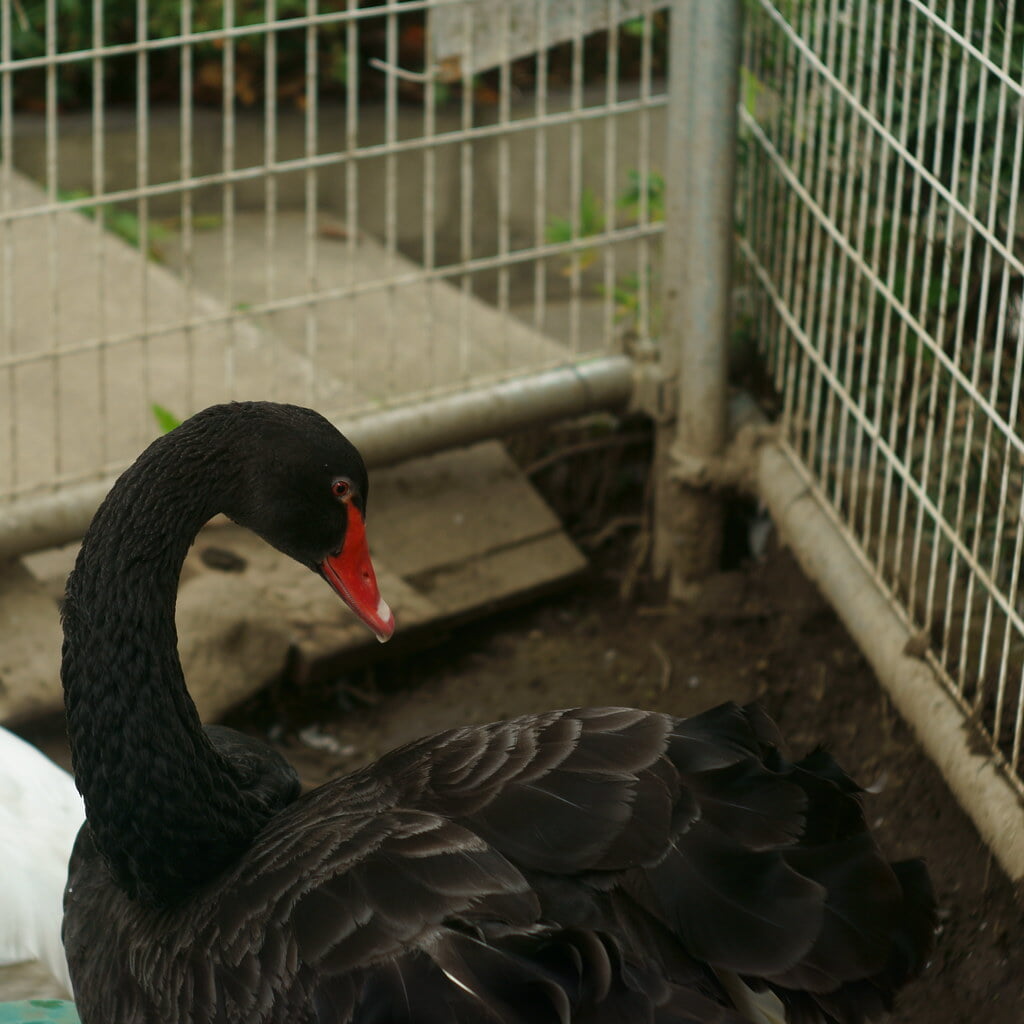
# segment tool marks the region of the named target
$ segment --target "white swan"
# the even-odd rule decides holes
[[[0,965],[39,959],[69,995],[72,990],[61,937],[64,892],[71,849],[86,812],[72,777],[25,740],[0,727]]]

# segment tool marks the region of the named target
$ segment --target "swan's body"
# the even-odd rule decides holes
[[[71,987],[61,936],[64,891],[72,845],[85,817],[82,800],[70,775],[26,741],[0,726],[0,965],[39,959],[68,994]]]
[[[298,798],[273,766],[209,740],[199,727],[175,654],[174,587],[187,546],[204,519],[222,510],[325,577],[379,636],[393,628],[364,551],[366,474],[355,450],[315,413],[290,407],[249,404],[209,409],[151,446],[113,489],[85,540],[67,592],[63,673],[73,758],[89,816],[75,846],[66,899],[65,942],[83,1024],[238,1022],[249,1024],[510,1024],[638,1022],[740,1024],[733,975],[772,989],[801,1021],[860,1021],[875,1016],[922,963],[930,944],[933,907],[926,874],[919,862],[887,865],[866,828],[853,785],[823,752],[794,765],[780,754],[774,727],[758,709],[727,705],[689,721],[627,708],[560,711],[445,733],[392,752],[379,762]]]

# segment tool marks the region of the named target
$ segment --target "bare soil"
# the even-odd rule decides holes
[[[454,633],[440,646],[359,670],[311,693],[267,696],[235,717],[235,724],[269,731],[310,784],[348,770],[409,739],[461,723],[476,723],[546,708],[584,704],[628,704],[689,716],[721,701],[760,700],[778,722],[796,754],[823,743],[863,785],[884,781],[881,793],[866,796],[869,816],[885,849],[895,859],[923,855],[931,869],[942,917],[936,951],[924,976],[903,992],[892,1020],[904,1024],[1020,1024],[1024,1019],[1024,926],[1021,903],[929,760],[923,755],[839,621],[787,552],[770,549],[766,557],[713,577],[692,606],[670,606],[641,598],[623,601],[619,586],[630,551],[622,539],[599,553],[591,574],[575,588]]]

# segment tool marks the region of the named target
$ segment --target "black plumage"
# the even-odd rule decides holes
[[[214,407],[154,444],[113,489],[88,536],[68,588],[64,678],[74,762],[89,814],[73,854],[66,902],[65,943],[83,1024],[103,1021],[408,1024],[735,1023],[745,1020],[739,986],[774,991],[793,1021],[851,1023],[877,1017],[905,981],[920,971],[931,944],[933,900],[920,862],[886,863],[865,824],[857,788],[825,752],[787,761],[773,725],[758,708],[725,705],[688,720],[622,707],[557,711],[447,732],[395,750],[368,767],[298,798],[287,769],[251,741],[203,732],[187,695],[174,647],[173,590],[187,544],[211,511],[226,511],[311,568],[343,546],[352,506],[365,516],[366,475],[357,453],[323,420],[309,411],[263,403]],[[331,496],[330,480],[352,481],[343,503]]]

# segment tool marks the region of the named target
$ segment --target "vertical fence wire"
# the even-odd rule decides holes
[[[468,40],[461,80],[461,127],[465,138],[460,147],[459,193],[460,197],[459,257],[464,267],[470,263],[473,253],[473,207],[474,201],[473,146],[469,139],[474,121],[474,78],[473,73],[474,5],[465,1],[462,6],[462,21],[464,36]],[[472,296],[473,278],[470,273],[463,272],[460,277],[461,292],[465,301],[460,306],[458,322],[459,349],[457,377],[464,380],[469,374],[470,343],[469,301]]]
[[[544,124],[547,107],[548,81],[548,53],[547,8],[546,0],[536,0],[535,16],[537,23],[537,50],[535,58],[534,119],[537,125],[534,135],[534,186],[535,194],[533,228],[533,244],[536,249],[545,245],[548,210],[547,177],[548,156],[547,151],[547,130]],[[533,287],[533,326],[538,333],[542,333],[546,326],[547,260],[537,260],[534,264]]]
[[[305,344],[304,353],[307,359],[305,398],[308,404],[316,404],[315,373],[318,339],[318,305],[315,298],[318,290],[317,214],[318,186],[317,171],[313,163],[317,153],[318,139],[318,38],[316,26],[311,20],[307,25],[305,36],[305,83],[302,95],[304,103],[304,153],[307,166],[304,175],[304,216],[306,289],[308,297],[304,310]],[[317,0],[307,0],[306,16],[311,19],[317,14]]]
[[[49,373],[53,413],[51,448],[51,472],[55,477],[61,473],[61,419],[60,360],[59,356],[61,332],[60,313],[60,236],[57,215],[57,205],[59,193],[58,128],[58,86],[56,65],[53,60],[57,51],[57,0],[47,0],[45,11],[46,24],[45,41],[46,55],[50,59],[46,69],[45,95],[46,113],[46,195],[51,209],[46,221],[49,331]]]
[[[138,196],[136,202],[138,245],[142,258],[138,262],[139,283],[138,288],[142,309],[139,340],[143,401],[143,409],[154,401],[154,387],[151,356],[152,348],[149,337],[150,279],[147,256],[149,249],[149,199],[148,195],[150,142],[149,125],[149,51],[140,45],[136,58],[135,94],[136,128],[136,156],[135,167]],[[135,13],[137,38],[140,44],[144,44],[148,40],[149,0],[137,0]]]
[[[91,84],[92,118],[91,129],[92,171],[91,190],[94,195],[102,195],[105,190],[105,155],[103,61],[96,56],[91,63]],[[105,226],[105,209],[97,208],[95,216],[95,243],[94,256],[96,273],[97,327],[101,334],[106,333],[106,314],[108,298],[108,282],[103,237]],[[110,460],[108,440],[110,428],[107,400],[108,380],[105,349],[97,351],[95,382],[99,443],[99,457],[101,464],[107,465]],[[102,0],[93,0],[91,34],[94,48],[102,48],[104,31]]]
[[[424,151],[422,161],[423,174],[422,263],[428,274],[437,268],[437,200],[438,180],[437,151],[431,146]],[[435,334],[438,328],[436,282],[428,281],[426,285],[426,297],[423,323],[426,341],[426,359],[431,369],[430,383],[433,388],[439,385],[436,352]],[[439,83],[435,74],[428,74],[425,83],[423,113],[423,136],[426,141],[435,140],[437,133],[437,108],[441,91],[446,88],[445,83]],[[437,65],[432,35],[428,31],[425,41],[425,65],[429,70]]]
[[[182,312],[184,324],[185,359],[189,371],[184,398],[186,408],[196,408],[196,345],[195,332],[191,325],[194,313],[196,280],[193,257],[194,249],[195,211],[194,194],[184,190],[180,196],[179,210],[181,241],[181,274],[183,287]],[[193,47],[187,44],[182,47],[180,55],[180,164],[182,177],[192,176],[194,169],[194,109],[193,90],[194,54]],[[180,29],[184,36],[191,31],[193,14],[191,0],[182,3]]]
[[[651,146],[651,119],[648,104],[653,74],[653,11],[645,10],[641,16],[640,96],[642,103],[639,119],[639,133],[637,179],[638,194],[637,205],[637,220],[646,229],[652,226],[650,195],[650,183],[652,179]],[[640,236],[637,248],[637,265],[635,283],[637,314],[636,331],[641,339],[652,337],[652,303],[653,285],[651,280],[652,262],[652,252],[649,242],[649,234],[645,233]]]
[[[853,235],[857,249],[862,250],[865,243],[869,205],[866,199],[870,176],[873,135],[851,114],[849,155],[851,164],[861,172],[845,176],[843,230]],[[851,460],[848,445],[852,421],[845,403],[840,402],[837,453],[837,467],[832,493],[833,502],[840,503],[844,491],[856,488],[856,464]],[[861,96],[866,88],[871,93],[870,104],[877,93],[877,60],[872,60],[868,66],[867,49],[869,44],[866,20],[862,20],[858,28],[853,58],[855,95]],[[834,347],[836,361],[843,361],[842,382],[848,394],[854,391],[855,347],[845,344],[842,329],[843,317],[841,311],[834,320]],[[841,253],[842,278],[840,292],[848,300],[850,309],[857,309],[861,280],[848,254]]]
[[[1020,594],[1024,543],[1024,445],[1020,396],[1024,366],[1024,275],[1018,226],[1024,133],[1024,54],[1015,43],[1016,5],[987,0],[901,0],[890,5],[812,1],[784,6],[761,0],[749,5],[744,52],[740,190],[738,200],[739,246],[755,298],[761,341],[779,397],[789,455],[926,650],[926,656],[1020,793],[1024,793],[1024,602]]]
[[[576,116],[570,123],[569,144],[569,202],[571,229],[570,235],[573,242],[578,242],[589,232],[583,222],[585,196],[583,180],[581,124]],[[577,116],[583,105],[583,9],[582,0],[575,0],[573,7],[573,21],[571,67],[571,89],[570,108]],[[574,352],[579,351],[580,339],[579,299],[581,288],[581,262],[585,257],[581,252],[569,262],[569,303],[568,342],[570,350]]]
[[[604,122],[604,156],[603,223],[608,224],[614,223],[616,217],[618,132],[616,119],[610,118]],[[608,25],[612,26],[607,35],[605,58],[606,66],[605,102],[610,108],[616,101],[619,82],[619,57],[620,35],[618,12],[618,0],[608,0]],[[604,335],[610,335],[614,329],[616,286],[616,251],[614,247],[605,247],[602,254],[602,281],[600,286],[602,301],[602,324]]]
[[[936,100],[936,128],[932,154],[934,166],[941,169],[944,159],[941,141],[945,133],[947,106],[951,76],[951,55],[949,47],[940,47],[941,68],[938,94]],[[923,427],[922,476],[925,482],[930,474],[937,412],[937,397],[939,389],[938,363],[932,360],[932,371],[926,376],[927,404]],[[909,603],[914,606],[918,598],[922,550],[926,537],[926,519],[923,506],[919,503],[916,510],[911,557]],[[931,268],[940,225],[938,204],[931,204],[928,214],[926,237],[929,246],[926,256],[925,280],[934,280]],[[935,336],[941,337],[943,332],[944,315],[941,311],[945,307],[948,294],[950,261],[940,259],[939,283],[940,292],[940,314]],[[923,289],[917,316],[922,320],[926,314],[927,294]],[[920,348],[918,354],[919,361],[924,363],[924,349]]]
[[[345,283],[350,292],[354,290],[357,261],[357,246],[361,228],[359,216],[359,164],[355,158],[359,144],[358,98],[360,86],[359,62],[347,56],[345,66],[346,95],[345,100],[344,180],[346,252]],[[350,305],[345,318],[346,356],[341,370],[346,377],[354,375],[356,356],[356,342],[359,335],[354,307]],[[359,22],[351,17],[345,26],[346,55],[359,52]],[[359,7],[359,0],[348,0],[348,14],[352,14]]]
[[[992,248],[985,246],[982,268],[982,300],[979,306],[976,331],[979,338],[985,332],[988,309],[993,302],[999,303],[995,311],[994,351],[982,353],[983,346],[975,346],[975,361],[979,375],[984,361],[990,357],[995,365],[1000,365],[1003,356],[1005,320],[1005,295],[994,294]],[[970,617],[965,615],[960,638],[961,649],[972,655],[961,659],[961,686],[972,669],[977,673],[978,683],[973,699],[974,707],[980,710],[991,695],[989,681],[985,678],[984,664],[988,646],[986,632],[987,627],[983,622],[980,637],[972,638],[969,627]],[[981,465],[979,472],[981,493],[985,493],[991,485],[989,474],[992,466],[992,421],[982,416]],[[986,522],[984,503],[978,502],[968,522],[968,528],[973,534],[971,556],[974,561],[983,559],[981,548],[983,534],[991,524]],[[993,143],[995,164],[1001,163],[1004,139],[1005,92],[998,81],[991,85],[997,94],[996,130]],[[989,194],[985,220],[987,230],[994,235],[998,232],[997,216],[998,210],[997,191],[993,189]],[[972,610],[975,605],[977,579],[973,573],[967,576],[966,606]],[[984,39],[987,55],[991,46],[992,0],[987,1],[985,13],[986,28]],[[997,501],[993,548],[997,551],[1000,545],[1002,510]],[[989,401],[995,405],[998,401],[999,375],[993,375],[987,389]],[[1009,54],[1010,35],[1004,38],[1002,61],[1005,66]],[[1012,225],[1016,211],[1011,209],[1008,220]]]
[[[264,44],[263,137],[263,245],[264,249],[262,298],[265,305],[271,308],[277,296],[277,274],[276,251],[278,199],[278,179],[273,170],[277,162],[278,145],[277,102],[278,84],[277,70],[278,60],[277,33],[267,33]],[[281,352],[275,348],[271,358],[271,368],[275,384],[273,390],[274,398],[280,395],[278,381],[281,371]],[[277,0],[264,0],[264,18],[267,25],[274,23],[277,18]],[[271,313],[261,321],[268,329],[273,330],[274,318]]]
[[[7,441],[10,458],[0,479],[0,484],[10,501],[17,492],[19,440],[18,432],[19,406],[15,364],[17,352],[14,328],[14,229],[10,220],[4,219],[0,226],[0,259],[2,266],[0,285],[0,326],[3,336],[0,351],[8,364],[4,376],[7,414],[4,433]],[[0,0],[0,57],[5,69],[0,75],[0,202],[5,210],[12,207],[13,145],[13,73],[9,69],[11,57],[12,0]]]
[[[385,221],[384,240],[389,275],[393,275],[398,253],[398,193],[399,187],[398,158],[393,149],[398,137],[398,78],[399,26],[397,14],[391,10],[386,17],[386,64],[387,70],[385,83],[385,139],[388,149],[384,165],[385,189]],[[389,286],[384,341],[390,354],[388,362],[389,386],[394,388],[396,363],[397,329],[395,314],[395,285]]]
[[[225,176],[230,175],[235,166],[236,132],[235,114],[236,44],[234,37],[227,37],[224,42],[222,70],[224,86],[221,91],[222,131],[221,163]],[[229,311],[235,309],[236,221],[236,194],[234,182],[229,178],[225,182],[222,194],[222,214],[224,229],[223,262],[223,305]],[[228,319],[225,360],[226,388],[229,394],[235,394],[236,367],[235,362],[235,319]],[[226,31],[233,29],[236,18],[235,0],[223,0],[223,26]]]

